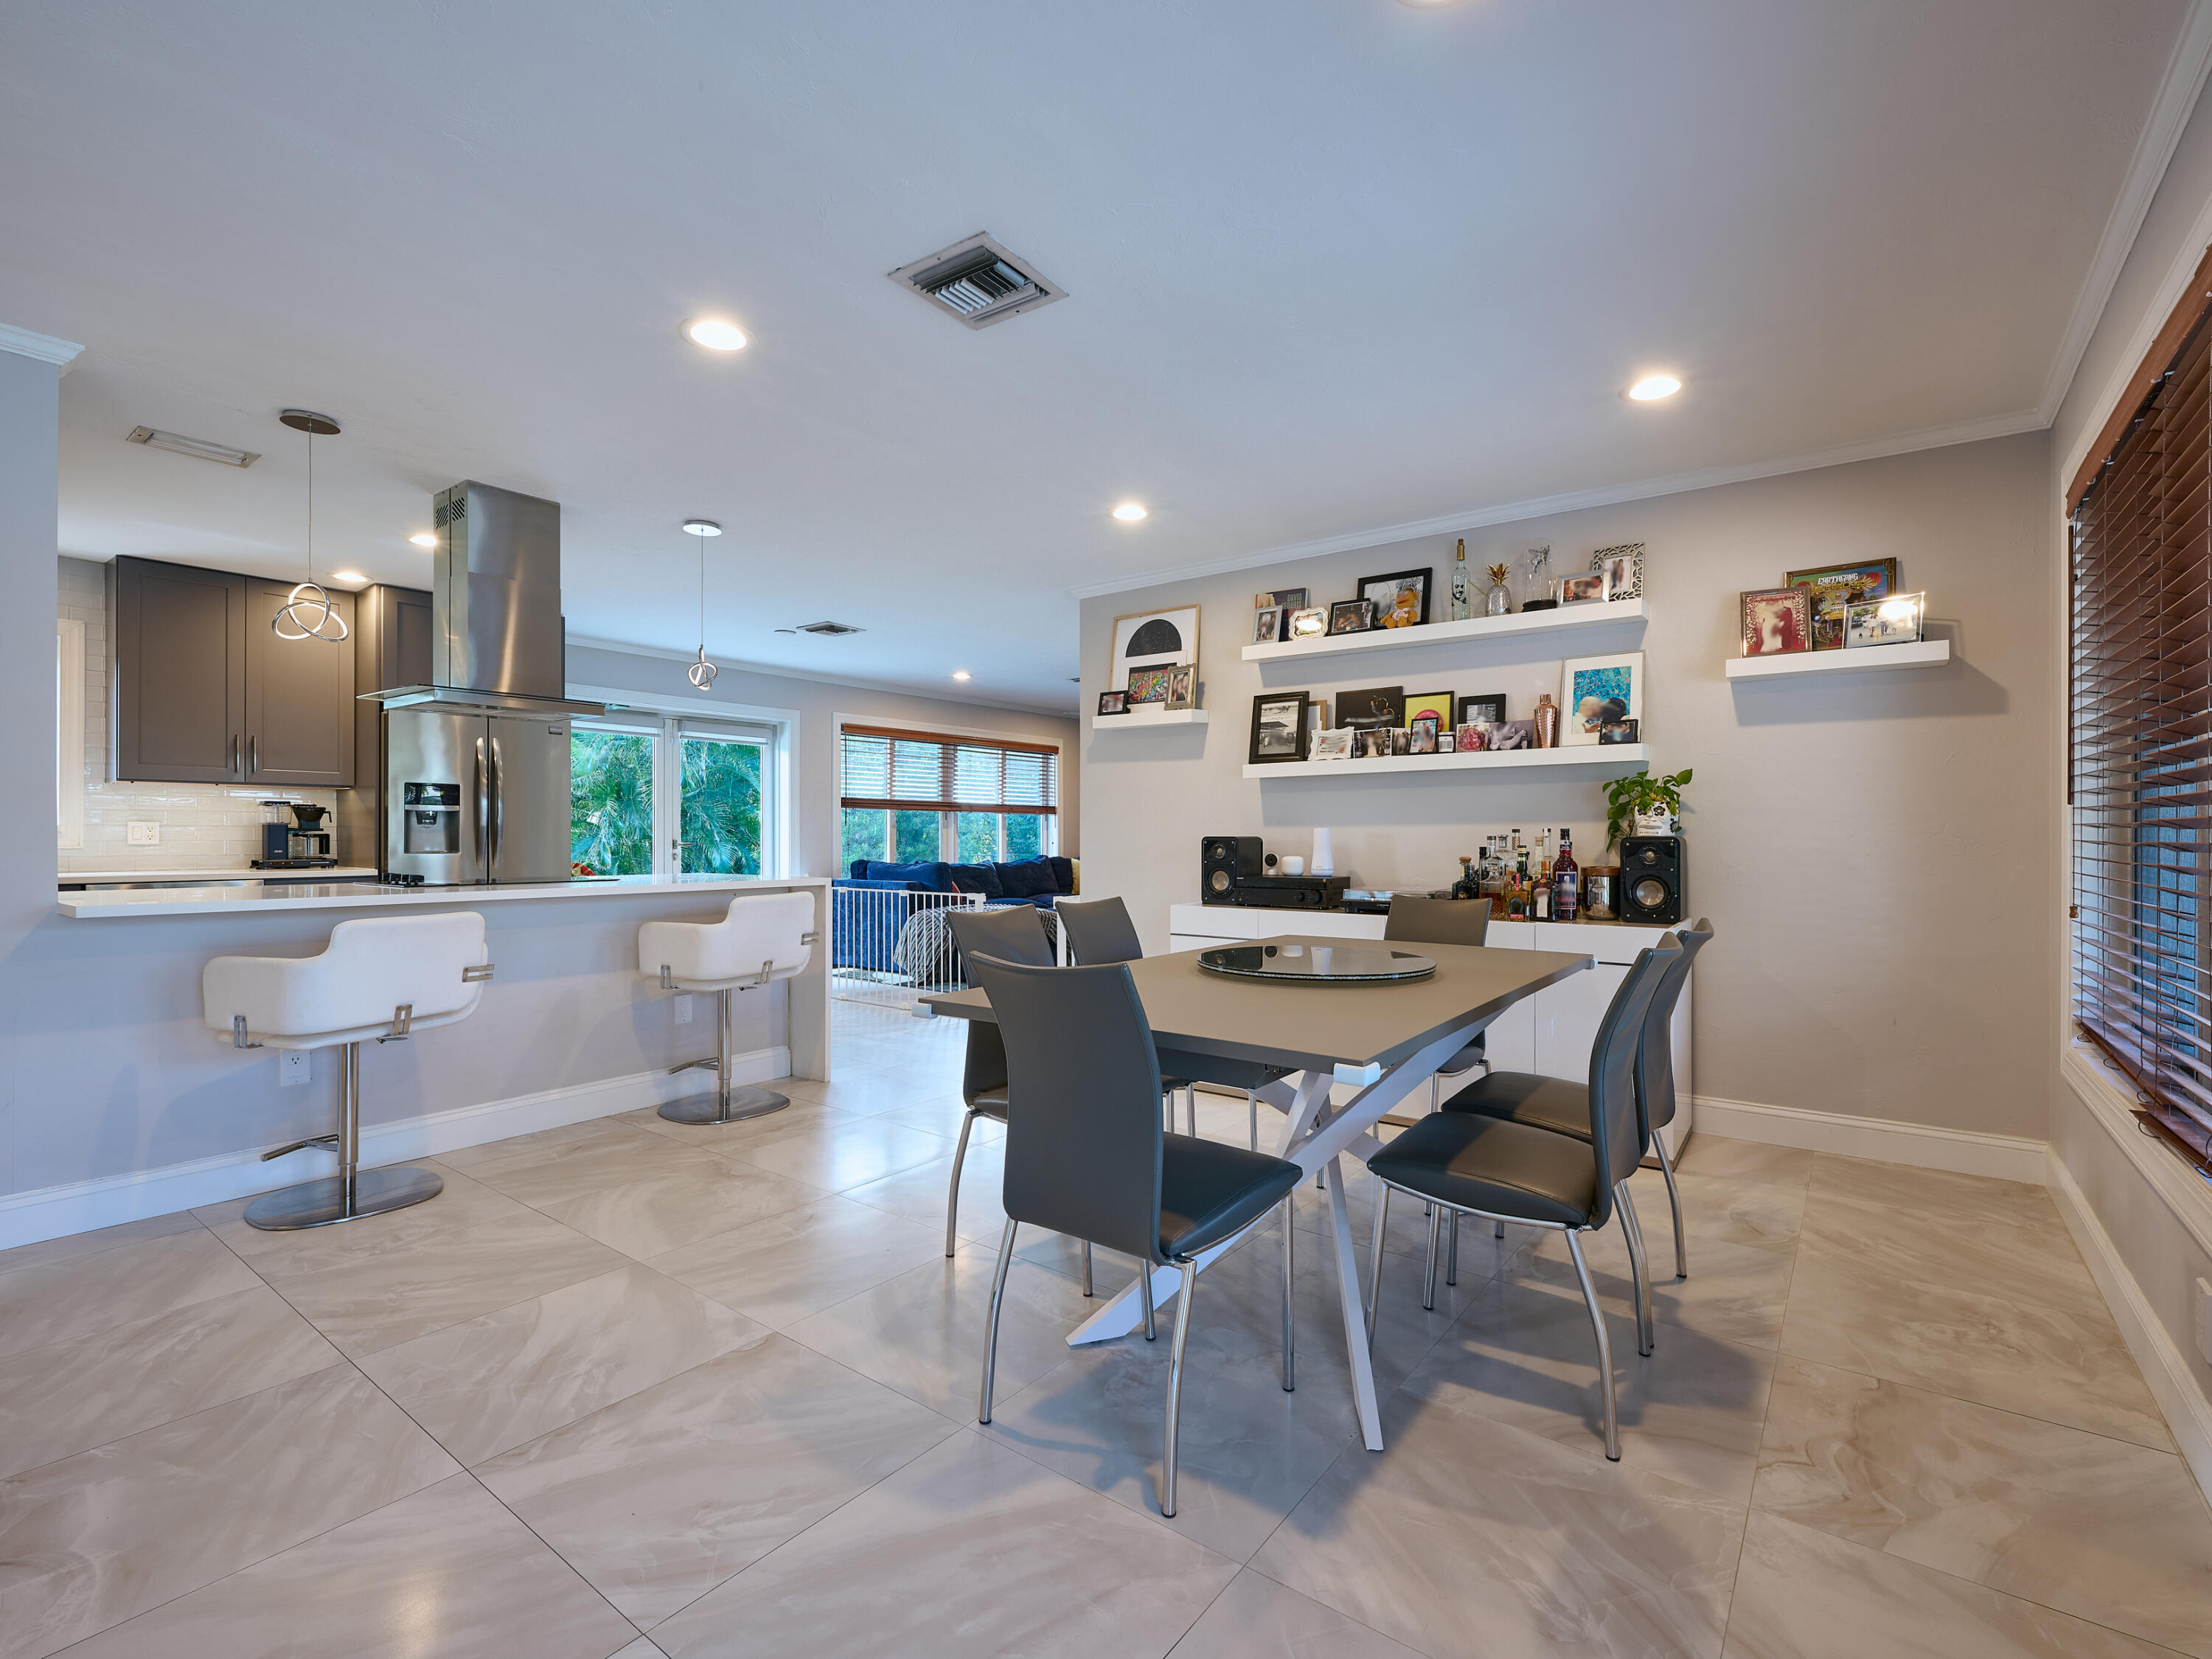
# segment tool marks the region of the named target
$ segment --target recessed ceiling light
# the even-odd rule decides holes
[[[748,344],[747,336],[735,325],[723,319],[704,318],[691,320],[684,325],[683,333],[693,343],[708,349],[725,352],[742,349]]]
[[[434,532],[424,532],[410,535],[408,538],[411,544],[422,548],[435,548],[437,538]]]
[[[348,582],[364,583],[368,580],[361,573],[349,569],[336,570],[331,573],[333,580]]]
[[[1654,374],[1640,379],[1626,389],[1625,397],[1632,401],[1655,401],[1670,397],[1680,390],[1681,383],[1676,377],[1664,374]]]
[[[964,682],[968,681],[972,678],[969,671],[958,670],[952,672],[951,677],[955,681]]]
[[[695,518],[686,520],[681,526],[685,532],[702,538],[718,537],[723,533],[721,526],[715,520]]]
[[[1147,509],[1141,504],[1133,501],[1126,501],[1112,508],[1112,516],[1118,520],[1132,523],[1144,520],[1148,514]]]

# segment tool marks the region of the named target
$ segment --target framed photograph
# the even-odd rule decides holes
[[[1847,608],[1844,644],[1847,648],[1916,642],[1923,637],[1925,603],[1924,592],[1851,603]]]
[[[1456,718],[1460,726],[1503,723],[1507,718],[1507,700],[1504,694],[1471,694],[1457,697]]]
[[[1097,712],[1097,717],[1126,715],[1128,712],[1127,700],[1125,691],[1109,690],[1099,693]]]
[[[1481,752],[1488,747],[1487,730],[1488,723],[1463,723],[1457,729],[1455,734],[1455,750],[1459,752]]]
[[[1170,669],[1164,668],[1133,668],[1129,671],[1126,690],[1128,702],[1133,708],[1140,705],[1164,703],[1167,698]]]
[[[1822,650],[1843,647],[1850,604],[1889,597],[1900,588],[1898,560],[1892,558],[1854,564],[1791,571],[1785,577],[1786,586],[1808,588],[1812,596],[1811,649]]]
[[[1308,758],[1307,722],[1310,696],[1302,691],[1258,694],[1254,699],[1249,760],[1254,764],[1300,762]]]
[[[1335,701],[1335,726],[1362,731],[1403,726],[1406,700],[1402,687],[1388,687],[1339,693]]]
[[[1534,748],[1534,723],[1532,720],[1496,722],[1485,728],[1486,748],[1494,750],[1513,750]]]
[[[1605,597],[1608,602],[1641,598],[1644,594],[1644,544],[1638,543],[1599,549],[1593,553],[1590,568],[1606,578]]]
[[[1408,694],[1405,699],[1405,724],[1409,726],[1422,719],[1432,719],[1440,727],[1452,725],[1454,714],[1453,696],[1449,690],[1428,694]]]
[[[1424,625],[1428,620],[1429,589],[1432,573],[1425,568],[1362,578],[1358,584],[1358,596],[1372,604],[1375,620],[1372,625],[1383,629]]]
[[[1199,648],[1199,607],[1194,605],[1123,616],[1115,619],[1109,675],[1118,679],[1129,669],[1140,666],[1164,666],[1197,663]]]
[[[1583,574],[1570,574],[1559,578],[1558,597],[1560,605],[1603,602],[1605,597],[1605,577],[1601,572]]]
[[[1290,613],[1286,637],[1294,640],[1304,640],[1325,636],[1329,630],[1329,618],[1328,610],[1322,607],[1297,609]]]
[[[1168,710],[1187,710],[1195,708],[1195,665],[1181,665],[1165,671],[1167,689],[1164,702]]]
[[[1255,596],[1255,605],[1258,609],[1276,608],[1289,611],[1306,608],[1310,604],[1310,591],[1303,586],[1263,592]]]
[[[1750,591],[1739,594],[1741,654],[1745,657],[1797,652],[1810,648],[1813,629],[1813,593],[1808,587],[1792,586],[1780,589]]]
[[[1283,636],[1282,631],[1285,613],[1281,606],[1267,606],[1255,611],[1251,643],[1261,644],[1278,642]]]
[[[1598,744],[1605,724],[1641,720],[1645,653],[1636,652],[1616,655],[1567,659],[1562,665],[1560,747]]]
[[[1340,728],[1322,731],[1314,741],[1310,758],[1318,761],[1337,761],[1349,758],[1352,751],[1354,739],[1357,734],[1348,729]]]
[[[1437,753],[1438,723],[1431,719],[1424,719],[1415,722],[1408,730],[1408,753],[1419,755]]]
[[[1623,720],[1607,723],[1600,728],[1599,740],[1600,745],[1618,744],[1632,744],[1638,742],[1638,722],[1634,720]]]
[[[1392,730],[1386,728],[1376,728],[1356,732],[1357,753],[1363,757],[1370,758],[1389,757],[1392,752]]]
[[[1342,635],[1370,630],[1375,626],[1373,605],[1369,600],[1361,599],[1334,602],[1329,608],[1329,623],[1328,632],[1331,635]]]

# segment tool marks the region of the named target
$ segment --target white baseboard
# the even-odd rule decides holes
[[[1694,1100],[1694,1133],[2039,1185],[2047,1180],[2047,1143],[2043,1140],[1942,1128],[1897,1121],[1699,1096]]]
[[[2203,1490],[2212,1497],[2212,1405],[2199,1387],[2191,1368],[2143,1295],[2073,1177],[2054,1154],[2048,1160],[2049,1184],[2060,1211],[2187,1463]]]
[[[335,1172],[335,1153],[325,1148],[308,1148],[270,1166],[260,1162],[260,1147],[192,1162],[0,1197],[0,1249],[248,1196]],[[696,1085],[655,1070],[363,1127],[360,1162],[364,1168],[394,1164],[659,1104]],[[781,1046],[736,1054],[731,1069],[732,1083],[763,1083],[789,1075],[789,1050]]]

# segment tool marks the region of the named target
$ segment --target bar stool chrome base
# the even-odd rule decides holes
[[[787,1096],[762,1088],[742,1086],[723,1091],[719,1090],[668,1102],[658,1109],[658,1115],[670,1121],[696,1126],[739,1121],[764,1115],[786,1109],[790,1103]]]
[[[248,1224],[263,1231],[289,1231],[317,1227],[406,1208],[436,1196],[442,1191],[442,1177],[432,1170],[410,1166],[393,1166],[359,1171],[349,1177],[336,1176],[307,1182],[258,1197],[247,1207],[243,1217]]]

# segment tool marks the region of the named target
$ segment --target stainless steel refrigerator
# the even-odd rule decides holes
[[[386,708],[384,868],[392,873],[418,877],[427,884],[560,882],[570,880],[570,720],[561,716],[414,707]]]

